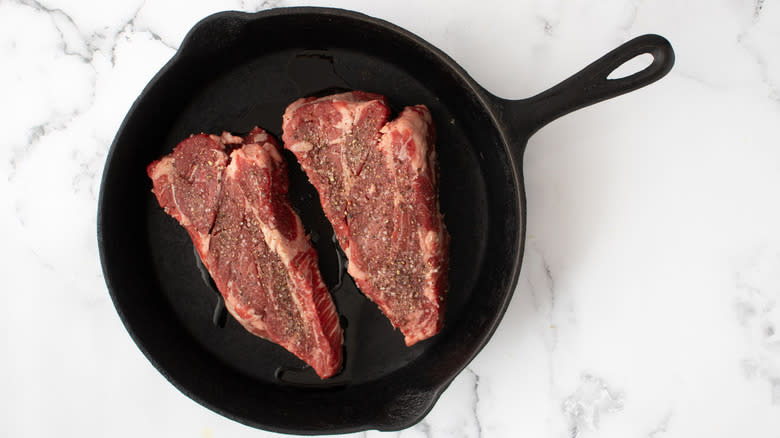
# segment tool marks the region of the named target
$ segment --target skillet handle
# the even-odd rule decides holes
[[[674,52],[669,41],[659,35],[647,34],[635,38],[621,45],[586,67],[579,72],[548,90],[528,99],[507,102],[509,120],[506,122],[520,134],[525,133],[526,139],[550,122],[573,111],[640,88],[655,82],[667,74],[673,66],[675,58]],[[625,77],[614,79],[608,79],[609,75],[626,62],[641,54],[650,54],[654,57],[652,63],[642,70]]]

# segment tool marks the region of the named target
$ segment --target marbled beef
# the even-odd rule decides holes
[[[435,335],[442,328],[447,282],[449,237],[439,210],[438,193],[438,177],[435,148],[435,132],[430,113],[424,105],[406,107],[395,120],[388,122],[390,111],[384,96],[358,91],[318,98],[300,99],[288,106],[283,118],[284,147],[293,152],[319,194],[322,206],[349,261],[348,271],[364,294],[376,303],[394,326],[400,329],[408,346]]]
[[[287,170],[276,141],[262,130],[257,127],[243,139],[226,133],[221,136],[203,134],[192,136],[178,144],[172,154],[150,164],[147,169],[158,203],[187,230],[202,260],[215,282],[231,314],[251,333],[280,345],[312,366],[319,377],[328,378],[340,369],[342,358],[342,333],[335,307],[318,269],[318,257],[305,234],[301,221],[291,208],[287,198],[288,182]]]

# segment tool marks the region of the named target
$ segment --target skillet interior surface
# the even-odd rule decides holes
[[[375,428],[401,429],[421,420],[450,381],[475,356],[493,332],[511,294],[521,246],[521,193],[499,130],[485,108],[478,88],[448,58],[418,39],[386,23],[357,14],[331,10],[298,8],[257,14],[223,13],[204,20],[189,34],[178,54],[155,78],[133,106],[115,140],[106,165],[98,215],[98,233],[105,276],[117,310],[136,343],[156,367],[184,393],[213,410],[246,424],[280,432],[333,433]],[[425,104],[431,110],[437,131],[441,207],[451,236],[450,283],[444,330],[433,338],[408,348],[375,306],[359,292],[344,270],[331,228],[323,214],[315,192],[290,152],[285,152],[291,179],[290,196],[319,254],[321,272],[334,297],[345,332],[345,365],[338,375],[322,382],[306,365],[280,347],[249,334],[229,316],[222,329],[211,321],[217,296],[200,271],[187,233],[156,204],[144,166],[169,152],[181,140],[193,133],[247,132],[256,124],[280,138],[284,107],[299,97],[358,88],[387,96],[394,112],[413,104]]]

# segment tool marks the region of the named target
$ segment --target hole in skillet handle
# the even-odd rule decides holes
[[[623,78],[639,72],[649,67],[652,63],[654,59],[652,55],[647,53],[644,53],[636,56],[622,64],[607,76],[607,80],[615,80]]]

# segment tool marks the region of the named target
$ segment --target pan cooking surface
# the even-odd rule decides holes
[[[440,198],[446,224],[452,237],[450,283],[445,320],[445,332],[464,311],[464,306],[474,287],[485,250],[487,217],[486,194],[477,151],[458,114],[453,112],[416,77],[399,67],[374,56],[354,50],[289,48],[261,55],[228,69],[207,84],[184,105],[163,142],[152,149],[154,158],[169,153],[178,142],[192,133],[248,132],[256,124],[280,138],[282,115],[286,106],[299,97],[348,89],[359,89],[387,95],[395,114],[406,105],[422,103],[430,107],[437,129],[437,150],[441,173]],[[184,229],[162,211],[151,193],[146,196],[145,215],[150,258],[160,283],[160,291],[186,329],[208,352],[238,371],[258,380],[296,385],[327,387],[362,383],[391,373],[419,357],[440,335],[411,347],[405,347],[402,337],[372,303],[361,294],[344,270],[331,227],[321,210],[317,194],[291,154],[285,151],[289,170],[291,202],[301,216],[320,257],[320,269],[337,305],[345,332],[345,363],[341,374],[322,382],[308,366],[280,347],[251,335],[230,316],[222,329],[211,322],[217,297],[211,286],[203,280],[191,243]],[[152,183],[148,181],[140,190],[149,190]]]
[[[106,160],[98,212],[98,239],[105,278],[116,308],[133,340],[159,371],[184,394],[220,414],[252,426],[287,433],[343,433],[369,429],[398,430],[416,423],[429,411],[443,390],[479,351],[496,328],[512,294],[522,256],[523,204],[520,171],[514,166],[520,146],[510,149],[501,125],[493,116],[498,100],[482,90],[457,65],[429,44],[390,24],[352,12],[317,8],[290,8],[251,14],[230,12],[213,15],[195,26],[176,55],[146,87],[122,124]],[[315,191],[290,153],[285,152],[290,178],[290,197],[318,251],[322,276],[332,293],[345,330],[345,364],[340,374],[322,382],[309,367],[279,346],[251,335],[229,316],[222,323],[214,315],[219,296],[201,270],[187,233],[156,204],[145,168],[152,161],[170,153],[177,143],[195,132],[244,134],[256,124],[280,138],[284,108],[300,97],[329,94],[353,89],[385,94],[395,114],[405,106],[424,103],[431,111],[437,131],[436,149],[440,166],[440,203],[451,238],[449,284],[444,329],[437,336],[408,348],[377,308],[358,291],[348,274]]]

